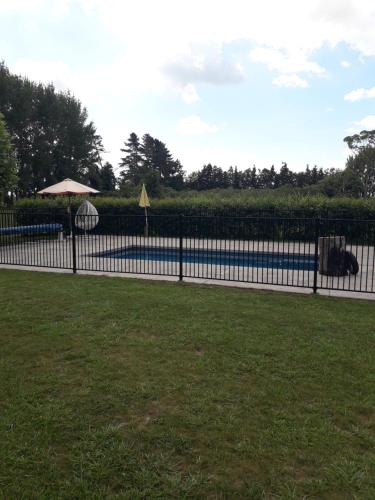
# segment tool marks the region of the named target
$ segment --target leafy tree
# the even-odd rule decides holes
[[[274,165],[272,165],[270,169],[264,168],[260,171],[258,175],[257,186],[264,189],[272,189],[276,186],[278,181],[278,177],[275,171]]]
[[[344,142],[346,142],[349,148],[356,153],[360,152],[363,149],[368,147],[375,148],[375,130],[369,131],[364,130],[357,134],[351,135],[353,136],[348,136],[344,138]]]
[[[280,186],[293,185],[294,183],[294,176],[292,171],[290,171],[286,163],[284,162],[283,162],[279,173],[277,177],[277,185]]]
[[[103,149],[101,138],[97,133],[94,124],[88,120],[87,111],[78,100],[68,92],[57,92],[52,84],[48,85],[37,84],[25,78],[11,74],[5,64],[0,62],[0,110],[4,115],[7,122],[10,135],[16,151],[19,168],[18,173],[19,177],[18,192],[22,195],[30,195],[49,184],[59,181],[66,177],[82,181],[95,177],[94,172],[100,168],[100,156]]]
[[[246,169],[243,173],[243,179],[242,184],[244,188],[251,188],[255,189],[258,188],[258,180],[257,171],[255,166],[252,166],[254,167],[250,169],[250,168]]]
[[[324,177],[324,173],[322,169],[317,169],[319,168],[315,165],[311,171],[310,176],[310,185],[315,184],[322,180]]]
[[[356,180],[356,181],[358,187],[357,196],[366,198],[375,196],[375,147],[366,147],[353,156],[349,156],[346,165],[346,170],[348,175],[351,174],[351,177]]]
[[[356,181],[358,188],[358,195],[361,197],[371,197],[375,196],[375,130],[371,131],[363,131],[359,134],[345,137],[344,140],[353,152],[353,155],[350,155],[347,160],[346,167],[347,174],[352,176]]]
[[[212,182],[212,164],[207,164],[209,165],[204,165],[202,169],[198,171],[192,172],[188,177],[186,184],[188,188],[200,191],[200,190],[209,189]]]
[[[180,161],[177,159],[178,160],[174,160],[173,173],[167,180],[166,184],[170,187],[178,191],[184,189],[184,172],[183,167]]]
[[[332,169],[326,172],[325,178],[316,185],[316,192],[320,192],[329,197],[342,196],[349,196],[358,197],[360,190],[360,184],[353,172],[347,169],[343,171]]]
[[[229,172],[224,172],[221,168],[216,166],[209,163],[209,164],[203,166],[201,170],[194,172],[190,174],[186,182],[186,186],[192,189],[201,190],[205,190],[219,188],[228,188],[232,179],[232,174]]]
[[[6,127],[3,115],[0,112],[0,205],[3,201],[8,191],[12,191],[15,187],[17,182],[16,163],[15,155],[12,148],[10,137]]]

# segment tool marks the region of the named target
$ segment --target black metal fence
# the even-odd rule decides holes
[[[0,264],[57,268],[78,271],[91,271],[174,276],[179,279],[190,278],[236,281],[252,283],[310,288],[314,290],[323,289],[375,293],[375,220],[261,217],[149,215],[147,227],[144,215],[101,215],[98,220],[93,216],[87,216],[82,229],[77,228],[74,215],[65,211],[41,212],[3,210],[0,214]]]

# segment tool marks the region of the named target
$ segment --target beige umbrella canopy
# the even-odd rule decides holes
[[[37,192],[38,194],[45,195],[65,195],[69,196],[69,201],[68,212],[71,213],[70,200],[71,196],[91,194],[96,194],[101,192],[97,190],[67,178],[62,181],[49,187],[43,189]],[[72,223],[71,218],[69,218],[70,234],[72,234]]]
[[[37,192],[39,194],[60,195],[66,195],[71,196],[78,195],[91,194],[95,194],[99,193],[99,191],[90,187],[77,182],[67,178],[62,181],[49,187],[43,189]]]

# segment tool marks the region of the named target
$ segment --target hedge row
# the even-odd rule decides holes
[[[152,215],[148,217],[149,227],[149,237],[168,237],[175,238],[181,235],[185,238],[209,238],[213,239],[261,241],[273,241],[280,244],[281,250],[283,242],[314,242],[318,228],[320,236],[341,235],[345,236],[348,244],[369,245],[375,245],[375,220],[371,221],[349,220],[350,219],[330,220],[322,219],[317,224],[316,220],[296,218],[273,218],[265,217],[241,218],[228,216],[224,217],[208,216],[202,217],[198,216]],[[100,235],[124,235],[143,236],[145,227],[145,219],[143,215],[114,215],[102,214],[99,218],[99,224],[89,233]],[[19,210],[15,216],[17,224],[24,225],[59,223],[63,225],[65,231],[68,232],[70,227],[68,213],[64,210],[36,213],[26,210]],[[136,238],[133,244],[137,244]]]
[[[339,234],[346,236],[349,242],[360,244],[373,244],[375,238],[375,200],[362,200],[347,198],[301,197],[297,198],[289,196],[284,198],[260,197],[244,199],[240,203],[228,199],[221,202],[207,198],[153,200],[149,218],[149,236],[175,237],[182,233],[184,237],[235,239],[251,239],[301,241],[314,241],[316,227],[313,221],[300,220],[305,218],[346,219],[342,222],[322,222],[320,228],[321,235]],[[139,208],[137,199],[128,199],[99,197],[91,200],[97,208],[100,216],[98,225],[93,233],[100,234],[125,234],[142,235],[144,230],[143,209]],[[61,198],[53,200],[20,200],[16,205],[18,224],[28,224],[61,222],[68,231],[69,221],[66,209],[68,199]],[[283,220],[264,221],[263,219],[236,219],[236,217],[267,217],[282,218]],[[82,198],[72,199],[73,212],[82,202]],[[190,216],[180,222],[178,215]],[[360,219],[374,221],[373,223],[359,222]],[[289,218],[298,218],[299,220],[285,220]],[[356,219],[352,223],[347,219]]]
[[[179,214],[190,215],[245,216],[256,216],[263,215],[279,217],[298,217],[347,218],[375,220],[375,199],[331,198],[320,196],[301,196],[297,197],[289,195],[282,197],[273,197],[269,195],[264,197],[254,196],[221,199],[202,196],[188,198],[154,199],[151,203],[150,214],[175,215]],[[138,215],[144,212],[138,205],[138,199],[102,197],[90,199],[101,214],[116,215]],[[53,199],[23,199],[16,202],[15,209],[30,210],[34,212],[57,210],[67,206],[68,202],[67,198],[57,198]],[[73,208],[77,209],[83,199],[78,197],[71,200]]]

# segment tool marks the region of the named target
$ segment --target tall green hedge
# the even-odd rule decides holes
[[[347,239],[353,243],[370,244],[375,240],[375,199],[364,200],[348,198],[329,198],[317,196],[287,196],[281,197],[263,196],[228,198],[222,199],[202,196],[152,200],[149,212],[149,236],[175,237],[182,233],[186,237],[201,237],[235,239],[256,239],[312,241],[315,235],[315,221],[301,220],[319,218],[326,219],[345,219],[344,222],[321,222],[321,235],[338,234],[346,235]],[[138,199],[99,197],[90,200],[98,209],[100,217],[99,224],[93,233],[102,234],[125,234],[142,235],[144,230],[144,212],[138,205]],[[20,200],[16,203],[17,219],[19,224],[33,224],[39,222],[59,221],[68,231],[69,223],[66,209],[68,201],[65,197],[53,199]],[[72,200],[73,214],[83,200],[79,197]],[[271,217],[283,220],[264,221],[263,217]],[[238,219],[235,217],[256,217],[252,220]],[[181,222],[178,217],[180,214],[188,217]],[[374,223],[358,222],[361,220],[370,220]],[[351,223],[348,219],[356,220]]]
[[[295,196],[287,195],[275,197],[271,195],[262,196],[241,196],[221,199],[217,197],[207,196],[183,197],[151,200],[150,214],[158,215],[175,215],[179,214],[190,215],[250,216],[267,215],[278,217],[304,217],[375,219],[375,199],[331,198],[320,196]],[[89,199],[98,209],[99,214],[118,215],[140,215],[144,212],[138,205],[138,199],[130,198],[98,197]],[[34,212],[41,212],[58,210],[67,206],[68,202],[67,198],[57,198],[53,199],[22,199],[16,202],[15,209],[30,210]],[[71,200],[73,208],[77,209],[82,202],[82,198],[78,197]]]

